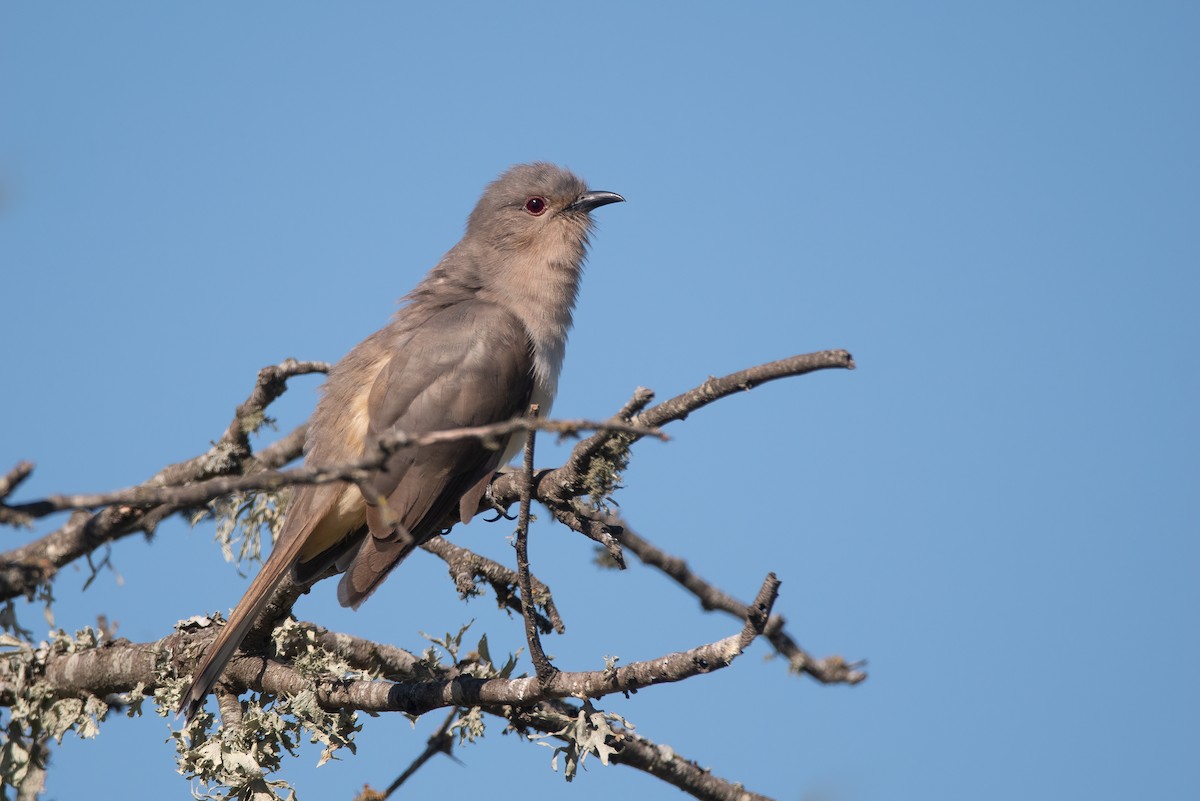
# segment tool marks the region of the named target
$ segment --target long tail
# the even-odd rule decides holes
[[[226,624],[208,650],[189,687],[182,697],[177,712],[185,715],[189,722],[203,704],[233,655],[269,601],[274,590],[296,561],[308,536],[336,498],[337,494],[303,487],[292,504],[277,542],[266,562],[245,593]]]
[[[203,704],[229,661],[268,602],[275,588],[291,566],[291,560],[283,561],[283,554],[275,550],[254,580],[214,642],[209,648],[193,679],[189,688],[182,697],[177,712],[183,713],[189,722]]]

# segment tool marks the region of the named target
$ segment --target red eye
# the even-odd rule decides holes
[[[546,202],[545,198],[538,196],[528,198],[524,205],[524,209],[531,214],[535,216],[541,215],[546,209]]]

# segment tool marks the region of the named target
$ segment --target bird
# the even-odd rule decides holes
[[[463,236],[402,300],[390,323],[361,342],[331,368],[305,435],[305,464],[311,467],[352,463],[388,432],[422,433],[502,422],[526,413],[532,403],[547,415],[555,396],[596,208],[625,200],[615,192],[593,190],[566,168],[540,162],[513,166],[488,185],[468,218]],[[445,517],[457,506],[464,524],[474,514],[491,478],[519,449],[523,437],[513,433],[500,449],[471,438],[397,450],[363,490],[352,482],[296,486],[274,548],[199,665],[177,711],[192,720],[285,574],[302,584],[314,582],[332,568],[342,572],[336,595],[341,605],[357,609],[401,560],[440,531]]]

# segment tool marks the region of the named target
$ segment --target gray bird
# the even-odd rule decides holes
[[[577,176],[552,164],[537,163],[512,167],[487,187],[469,218],[464,236],[409,294],[389,325],[365,339],[332,368],[310,424],[305,448],[307,465],[330,466],[360,459],[366,446],[390,430],[418,433],[495,423],[524,414],[532,402],[547,414],[556,391],[595,208],[624,200],[618,193],[589,190]],[[340,604],[357,608],[401,560],[435,534],[456,504],[464,524],[474,513],[492,475],[518,451],[522,438],[514,434],[500,451],[470,439],[398,451],[372,482],[375,500],[386,499],[386,507],[369,503],[356,485],[340,483],[297,487],[275,548],[206,655],[179,707],[190,719],[199,708],[287,571],[299,582],[313,581],[332,566],[344,571],[337,592]]]

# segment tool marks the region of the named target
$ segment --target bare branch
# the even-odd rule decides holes
[[[826,369],[854,369],[855,365],[851,356],[846,350],[830,350],[793,356],[733,373],[720,378],[710,378],[700,386],[630,417],[628,421],[631,425],[645,425],[657,428],[674,421],[684,419],[693,411],[736,392],[751,389],[765,382]],[[641,438],[634,432],[621,432],[614,429],[612,434],[601,433],[577,444],[570,459],[563,467],[539,473],[536,496],[546,504],[583,494],[588,464],[605,443],[616,437],[625,436],[630,444]],[[491,497],[501,506],[508,507],[519,500],[519,478],[510,473],[495,479],[490,488]],[[632,409],[645,397],[647,403],[650,398],[640,391],[625,408]]]
[[[446,562],[460,594],[465,597],[475,591],[474,577],[484,578],[493,588],[499,602],[520,615],[523,607],[520,600],[511,590],[518,585],[518,577],[515,571],[490,559],[453,544],[443,537],[436,536],[420,546],[424,550],[437,556]],[[536,577],[531,575],[534,606],[542,606],[546,611],[547,617],[537,616],[538,627],[544,634],[553,631],[561,634],[565,633],[565,626],[554,603],[550,588]]]
[[[750,390],[764,383],[786,377],[797,376],[825,369],[855,369],[855,364],[851,355],[846,350],[831,350],[794,356],[733,373],[720,378],[711,378],[698,387],[659,404],[646,411],[631,418],[631,422],[644,425],[657,427],[673,421],[685,419],[691,412],[722,398],[737,392]]]
[[[593,510],[589,509],[574,498],[562,503],[556,499],[540,499],[547,507],[556,520],[572,530],[582,534],[604,548],[609,558],[621,569],[626,568],[620,538],[614,533],[614,529]]]
[[[182,509],[194,508],[231,492],[278,490],[291,485],[366,480],[386,462],[388,454],[398,448],[417,447],[468,438],[498,440],[516,431],[543,430],[566,435],[609,428],[663,438],[662,433],[643,426],[582,420],[564,421],[533,421],[517,419],[497,424],[416,435],[397,432],[381,440],[374,453],[355,463],[328,468],[308,467],[287,471],[259,470],[240,475],[229,475],[176,486],[161,486],[158,482],[168,473],[178,478],[192,471],[210,471],[201,456],[166,469],[145,484],[116,492],[92,495],[58,495],[37,501],[10,506],[0,505],[0,515],[41,517],[58,511],[107,507],[96,515],[78,515],[61,528],[33,542],[0,555],[0,600],[25,594],[60,568],[110,540],[140,529],[150,531],[163,518]],[[227,464],[222,469],[235,469]]]
[[[264,421],[266,408],[286,390],[286,380],[292,377],[314,373],[327,373],[330,368],[329,363],[318,361],[299,361],[289,358],[277,365],[262,368],[258,374],[256,384],[247,400],[237,407],[234,417],[217,445],[225,444],[233,446],[248,456],[251,452],[249,437]]]
[[[518,569],[518,582],[521,594],[522,614],[529,653],[539,680],[546,682],[557,672],[542,648],[536,619],[528,556],[528,536],[533,488],[533,475],[535,432],[531,429],[526,436],[522,474],[523,478],[519,515],[515,539],[515,546]],[[539,404],[530,404],[529,417],[536,420],[539,410]]]
[[[433,734],[428,738],[426,748],[410,765],[403,773],[392,782],[384,792],[380,801],[385,801],[427,762],[431,758],[440,753],[452,756],[454,738],[450,733],[450,728],[457,716],[458,710],[453,708],[448,716]]]
[[[34,463],[27,461],[22,461],[15,466],[6,474],[0,478],[0,501],[5,498],[31,474],[34,468]]]
[[[614,517],[613,522],[619,524],[623,532],[621,538],[622,544],[644,563],[660,570],[698,598],[703,609],[723,611],[735,616],[743,615],[746,605],[703,579],[693,572],[684,559],[670,555],[636,533],[623,521],[617,521]],[[789,667],[793,672],[806,674],[823,683],[857,684],[865,680],[868,674],[858,669],[861,663],[848,663],[838,655],[819,659],[810,655],[793,640],[784,629],[786,622],[781,616],[776,615],[767,622],[763,633],[778,653],[788,660]]]
[[[301,456],[307,434],[307,423],[304,423],[282,438],[261,449],[256,456],[256,469],[277,469]]]
[[[258,373],[255,386],[245,401],[238,406],[233,419],[220,439],[203,454],[165,468],[142,484],[143,487],[159,487],[178,486],[218,476],[240,473],[251,457],[247,436],[262,424],[266,406],[281,395],[286,388],[286,379],[293,376],[327,371],[327,363],[311,361],[300,362],[294,359],[286,359],[278,365],[264,367]]]
[[[143,510],[119,501],[95,514],[78,511],[60,528],[33,542],[0,555],[0,601],[31,594],[40,583],[47,581],[63,566],[120,537],[139,531],[151,533],[159,521],[188,506],[166,500],[155,507]],[[276,366],[263,368],[248,399],[241,404],[223,439],[203,454],[168,466],[141,484],[142,488],[175,486],[241,472],[249,454],[229,440],[239,440],[238,434],[228,434],[232,429],[252,430],[251,415],[261,421],[261,410],[284,391],[286,377],[323,369],[320,362],[298,362],[290,359]],[[0,495],[0,523],[12,523],[73,507],[38,507],[40,515],[5,505]],[[288,448],[298,448],[304,439],[294,431],[286,440]],[[284,456],[282,449],[276,449],[272,456]]]
[[[38,517],[61,511],[119,505],[141,508],[164,504],[185,508],[195,507],[232,492],[276,491],[288,486],[337,482],[361,482],[370,478],[385,465],[388,457],[398,449],[421,447],[464,439],[495,440],[498,444],[502,438],[519,431],[543,430],[571,436],[585,430],[610,430],[666,439],[665,435],[652,428],[620,422],[604,422],[581,420],[536,421],[519,418],[495,424],[416,434],[393,432],[382,438],[368,456],[351,463],[329,467],[308,467],[285,471],[266,470],[248,474],[214,478],[181,486],[162,486],[148,483],[114,492],[95,494],[53,495],[41,500],[7,506],[14,513]]]
[[[50,498],[15,506],[0,505],[0,523],[46,515],[58,510],[108,507],[96,515],[78,516],[42,539],[0,555],[0,600],[26,594],[64,565],[111,540],[139,530],[150,532],[161,519],[179,510],[197,506],[229,492],[277,489],[291,484],[360,479],[383,458],[380,454],[340,469],[303,469],[281,472],[258,468],[284,464],[298,454],[304,435],[303,426],[263,452],[263,458],[243,475],[235,475],[243,466],[240,459],[226,459],[228,447],[215,446],[206,454],[166,468],[141,486],[114,493]],[[640,389],[615,418],[604,423],[514,420],[497,426],[411,438],[401,434],[381,444],[379,451],[464,437],[497,438],[530,427],[567,434],[587,429],[628,437],[631,442],[645,435],[663,436],[654,426],[684,417],[689,412],[730,393],[782,377],[836,367],[852,368],[854,363],[846,351],[826,351],[773,362],[716,379],[639,414],[631,414],[648,403],[653,394]],[[612,552],[615,546],[610,533],[563,511],[562,502],[582,490],[587,460],[604,444],[603,433],[579,443],[565,466],[537,474],[537,497],[549,506],[557,518],[596,539]],[[251,417],[280,392],[279,377],[320,369],[321,363],[288,361],[263,370],[250,397],[238,409]],[[490,501],[504,508],[519,501],[520,487],[514,473],[499,475],[489,489]],[[247,416],[236,415],[226,434],[249,424]]]

